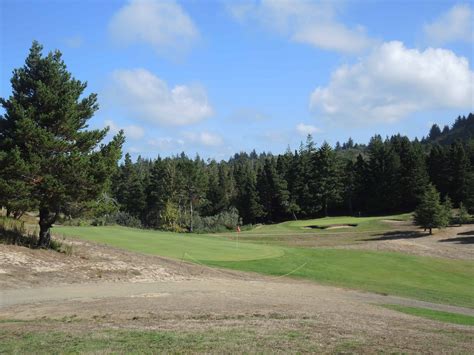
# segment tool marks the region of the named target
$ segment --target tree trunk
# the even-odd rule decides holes
[[[49,248],[51,240],[50,228],[56,220],[57,214],[53,214],[46,208],[40,208],[40,219],[39,223],[40,229],[38,244],[38,248]]]
[[[432,229],[430,226],[429,231],[429,235],[432,235]]]
[[[190,214],[191,218],[190,223],[190,232],[193,232],[193,204],[191,199],[190,206]]]
[[[51,226],[50,225],[40,224],[40,229],[38,245],[39,248],[49,248],[51,240],[50,230]]]

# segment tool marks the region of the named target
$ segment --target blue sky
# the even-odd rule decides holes
[[[127,135],[126,151],[148,157],[164,156],[181,152],[224,159],[241,150],[283,152],[289,144],[294,150],[309,132],[319,145],[324,139],[332,144],[350,137],[363,144],[375,133],[388,135],[400,132],[412,137],[425,135],[431,123],[449,124],[458,116],[474,111],[473,34],[473,7],[468,3],[444,1],[238,1],[160,1],[144,0],[122,1],[61,1],[3,0],[0,5],[1,47],[0,97],[6,97],[11,94],[10,79],[12,69],[22,65],[33,40],[38,40],[46,50],[60,49],[67,65],[76,78],[88,82],[88,92],[98,92],[101,107],[90,123],[91,128],[109,126],[113,132],[123,127]]]

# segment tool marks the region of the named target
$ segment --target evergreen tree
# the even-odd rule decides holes
[[[346,162],[342,179],[343,190],[342,193],[343,199],[347,208],[349,215],[353,215],[354,211],[353,206],[354,206],[355,186],[355,174],[354,163],[350,160]]]
[[[395,148],[399,156],[400,162],[400,181],[399,185],[400,189],[400,206],[403,211],[412,211],[419,203],[428,183],[428,178],[424,155],[422,148],[418,145],[412,144],[407,137],[401,137],[399,136],[395,138]]]
[[[255,224],[265,214],[260,203],[258,193],[256,187],[256,175],[249,163],[237,166],[236,175],[235,173],[237,189],[236,201],[235,203],[244,224]]]
[[[468,211],[461,201],[459,208],[458,215],[458,221],[460,225],[461,225],[465,224],[469,222],[470,218]]]
[[[324,215],[324,216],[328,216],[328,205],[339,201],[341,192],[338,167],[338,163],[334,152],[328,143],[324,142],[313,158],[314,180],[316,182],[314,190],[314,195],[318,200]]]
[[[1,186],[17,184],[24,194],[29,196],[31,205],[37,206],[39,210],[40,239],[38,243],[40,247],[48,247],[50,242],[50,229],[62,210],[70,204],[94,199],[106,188],[110,175],[114,172],[124,139],[122,134],[117,135],[108,145],[99,145],[107,133],[107,129],[101,130],[86,130],[88,121],[98,109],[97,96],[94,94],[81,98],[87,84],[72,77],[62,59],[59,51],[52,52],[46,56],[42,56],[42,46],[34,41],[23,67],[15,69],[11,80],[12,94],[9,98],[0,100],[5,113],[0,119],[0,166]],[[13,167],[20,167],[21,176],[10,174]]]
[[[429,177],[430,181],[434,184],[436,188],[440,193],[442,197],[446,196],[448,194],[450,187],[450,176],[449,172],[450,166],[449,159],[443,147],[438,144],[435,144],[430,151],[429,155],[427,159],[427,165]]]
[[[361,154],[359,154],[354,165],[354,187],[353,208],[359,216],[362,211],[366,212],[368,208],[368,201],[369,193],[371,186],[369,185],[370,179],[369,173],[368,166]]]
[[[449,180],[450,184],[449,195],[452,196],[453,200],[456,205],[467,198],[467,192],[469,175],[470,167],[470,162],[466,154],[463,146],[460,141],[456,141],[456,142],[452,144],[449,153],[449,168],[450,178]]]
[[[399,209],[400,201],[399,169],[400,165],[400,161],[399,157],[391,146],[389,141],[383,142],[380,136],[377,135],[372,138],[369,144],[368,150],[369,156],[368,168],[369,178],[367,182],[370,187],[369,207],[372,212],[384,212],[395,211]]]
[[[446,196],[445,200],[442,205],[444,210],[444,217],[447,223],[445,224],[448,225],[452,223],[454,219],[453,212],[453,204],[449,196]]]
[[[429,229],[429,234],[432,235],[432,229],[435,228],[445,227],[448,223],[447,218],[445,211],[443,207],[440,202],[440,196],[435,187],[431,184],[429,184],[424,194],[420,203],[415,211],[414,218],[416,224],[425,229]]]
[[[132,162],[130,154],[128,152],[125,156],[124,164],[120,167],[120,171],[118,175],[118,180],[115,191],[117,200],[121,206],[121,209],[136,218],[141,219],[144,214],[146,205],[145,188],[144,184],[140,177],[138,166]]]
[[[267,218],[270,222],[281,221],[287,216],[289,204],[289,194],[286,181],[280,176],[276,170],[274,159],[267,159],[264,164],[258,175],[257,184],[257,189],[259,193],[260,201],[264,212]]]
[[[428,138],[430,139],[428,140],[434,140],[439,137],[440,137],[442,133],[440,128],[437,124],[433,124],[430,130]]]

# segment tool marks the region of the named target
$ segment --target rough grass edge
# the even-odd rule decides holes
[[[434,320],[441,322],[461,325],[474,326],[474,318],[473,316],[456,313],[449,312],[430,309],[429,308],[413,307],[406,306],[393,304],[383,304],[382,307],[392,310],[411,315],[429,319]]]

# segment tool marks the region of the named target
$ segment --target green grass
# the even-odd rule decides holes
[[[469,261],[413,256],[399,253],[377,252],[358,250],[285,248],[285,254],[280,257],[262,260],[254,260],[245,262],[235,261],[222,262],[205,261],[210,265],[277,276],[288,274],[292,276],[316,281],[323,284],[345,287],[384,294],[388,294],[423,300],[438,303],[444,303],[474,308],[474,263]]]
[[[99,330],[92,332],[76,332],[54,331],[46,332],[38,331],[21,333],[17,331],[0,331],[0,353],[29,354],[99,353],[142,354],[173,353],[246,353],[284,351],[291,349],[295,352],[312,352],[321,351],[320,346],[317,341],[310,339],[303,333],[292,331],[272,331],[266,334],[257,333],[258,329],[251,329],[241,327],[236,329],[210,329],[194,331],[172,331],[162,330],[156,331],[134,330]]]
[[[269,244],[239,243],[221,238],[214,236],[176,234],[172,233],[117,227],[63,227],[54,229],[54,231],[134,251],[171,257],[178,259],[183,258],[204,263],[208,265],[277,276],[286,275],[312,280],[324,284],[345,287],[384,294],[390,294],[439,303],[444,303],[474,308],[474,262],[458,260],[415,256],[395,253],[340,249],[277,247]]]
[[[383,307],[404,313],[412,315],[430,319],[442,322],[464,325],[474,326],[474,317],[472,316],[460,314],[441,311],[423,308],[402,306],[401,305],[385,304],[387,305],[382,305]]]
[[[401,215],[366,217],[353,217],[349,216],[333,217],[320,218],[316,219],[292,221],[269,225],[262,225],[248,231],[242,232],[243,235],[248,234],[263,234],[314,233],[339,233],[343,231],[346,232],[363,232],[382,231],[394,228],[383,220],[396,220],[407,221],[411,218],[411,214],[401,214]],[[355,224],[358,226],[347,229],[338,228],[332,229],[313,229],[307,227],[312,226],[327,227],[333,225],[343,225],[345,224]]]
[[[108,227],[55,227],[53,233],[79,237],[85,239],[137,252],[158,255],[180,259],[184,257],[188,259],[223,261],[248,260],[266,258],[273,258],[283,255],[284,251],[280,247],[268,245],[245,243],[239,243],[211,236],[192,234],[180,234],[169,232],[161,232],[149,230],[134,229],[116,226]]]

